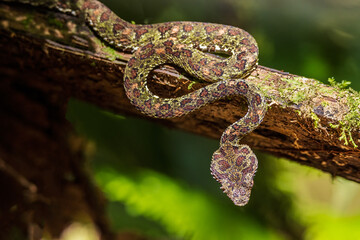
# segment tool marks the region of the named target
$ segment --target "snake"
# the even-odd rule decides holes
[[[99,37],[108,44],[119,50],[131,52],[132,56],[127,63],[124,73],[123,85],[127,96],[132,104],[143,113],[154,118],[171,118],[183,116],[205,105],[230,96],[243,96],[247,100],[248,110],[243,117],[226,128],[220,139],[220,146],[213,154],[210,167],[211,173],[216,180],[221,184],[221,188],[233,202],[236,206],[243,206],[248,203],[254,182],[253,178],[258,167],[258,159],[248,145],[240,144],[239,140],[254,130],[262,121],[267,110],[266,100],[257,87],[244,79],[256,68],[258,60],[258,47],[254,38],[246,31],[236,27],[219,24],[185,21],[143,25],[129,23],[118,16],[102,3],[96,0],[4,0],[7,1],[46,7],[77,16],[83,16],[86,22]],[[197,79],[209,82],[206,86],[176,98],[163,98],[156,95],[149,90],[147,83],[147,77],[153,69],[164,64],[173,64],[181,68],[186,72]]]

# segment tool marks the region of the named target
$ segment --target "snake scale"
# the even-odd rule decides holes
[[[27,0],[4,0],[7,1],[42,6],[84,17],[95,33],[109,44],[118,49],[132,52],[133,54],[126,67],[124,75],[124,86],[126,93],[132,104],[145,114],[157,118],[170,118],[182,116],[216,100],[229,96],[242,95],[247,99],[248,111],[245,116],[228,127],[222,134],[219,149],[214,152],[211,163],[211,173],[216,180],[221,183],[221,187],[231,200],[238,206],[243,206],[249,201],[251,190],[253,186],[253,178],[258,166],[257,158],[248,146],[237,143],[241,138],[255,129],[263,120],[267,107],[264,98],[255,86],[242,79],[249,74],[256,66],[258,59],[258,49],[256,41],[250,34],[243,30],[235,27],[217,24],[193,22],[172,22],[148,25],[135,25],[127,22],[120,18],[104,5],[96,0],[39,0],[35,1]],[[177,98],[161,98],[155,95],[148,89],[146,80],[149,73],[156,67],[165,63],[169,63],[177,65],[195,77],[212,83],[202,88]],[[226,59],[212,53],[222,53],[230,56]]]

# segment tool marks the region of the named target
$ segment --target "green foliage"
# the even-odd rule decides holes
[[[351,83],[350,81],[342,80],[341,83],[336,82],[335,78],[331,77],[333,78],[328,78],[328,82],[329,82],[331,86],[336,87],[342,89],[347,88]]]
[[[64,24],[60,21],[57,19],[53,17],[49,17],[48,19],[48,23],[56,27],[61,29],[62,28],[64,27]]]
[[[265,229],[258,223],[245,214],[237,211],[233,212],[226,206],[221,206],[219,202],[213,201],[209,196],[198,190],[192,190],[161,174],[147,170],[140,171],[135,177],[130,177],[111,170],[102,169],[97,171],[96,177],[101,187],[110,201],[124,203],[128,212],[135,216],[140,215],[152,220],[160,223],[167,231],[170,235],[183,238],[216,240],[219,239],[279,239],[271,230]]]
[[[360,234],[360,230],[358,227],[360,223],[360,210],[358,197],[360,193],[360,187],[357,183],[337,178],[331,181],[331,176],[321,174],[319,170],[308,167],[300,167],[295,163],[283,159],[282,164],[284,171],[280,172],[277,181],[278,187],[284,191],[290,191],[295,193],[294,200],[297,206],[297,211],[296,216],[304,222],[308,227],[307,231],[302,239],[311,240],[327,240],[350,239],[357,239]]]
[[[188,86],[188,90],[191,90],[193,86],[196,82],[195,81],[191,81],[189,85]]]
[[[21,22],[25,28],[28,28],[31,23],[33,23],[34,16],[30,14],[28,14],[25,19],[24,18]]]
[[[307,235],[307,239],[317,240],[344,239],[358,239],[360,235],[360,227],[359,229],[360,221],[360,215],[354,216],[337,216],[328,212],[324,211],[323,213],[320,213],[312,218],[314,223],[309,229]]]
[[[143,235],[159,237],[169,236],[182,239],[220,239],[231,234],[248,239],[281,239],[275,228],[271,227],[274,221],[273,216],[289,219],[285,222],[277,221],[283,226],[287,225],[291,216],[291,207],[283,202],[287,199],[286,195],[275,194],[280,197],[272,197],[272,193],[278,191],[271,186],[277,169],[274,163],[266,163],[266,159],[260,158],[262,169],[256,176],[257,183],[250,204],[242,208],[235,206],[219,188],[219,184],[211,177],[209,170],[211,155],[218,145],[218,141],[203,138],[189,134],[166,130],[148,122],[129,118],[118,118],[113,115],[77,101],[71,101],[68,113],[68,118],[80,133],[96,144],[96,148],[89,148],[87,155],[91,161],[96,178],[110,202],[109,207],[109,214],[117,230],[135,229]],[[266,203],[262,203],[263,198],[267,199]],[[265,166],[270,165],[271,169]]]

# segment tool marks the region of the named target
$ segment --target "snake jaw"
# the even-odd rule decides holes
[[[247,145],[238,146],[227,144],[223,144],[213,155],[211,166],[211,173],[216,180],[221,184],[221,188],[234,203],[236,206],[243,206],[247,204],[250,198],[251,190],[253,186],[253,179],[258,165],[256,157]]]
[[[253,186],[253,181],[251,181],[249,185],[239,184],[233,184],[238,186],[233,186],[229,189],[231,189],[231,191],[225,192],[228,196],[234,203],[235,205],[239,206],[243,206],[247,204],[250,198],[252,186]]]
[[[249,184],[240,183],[237,181],[238,182],[233,182],[230,180],[228,180],[229,177],[222,178],[220,179],[214,175],[213,176],[221,185],[220,189],[222,189],[224,193],[226,193],[228,197],[232,200],[235,205],[239,206],[243,206],[247,204],[250,198],[252,186],[253,186],[253,180],[250,181]]]

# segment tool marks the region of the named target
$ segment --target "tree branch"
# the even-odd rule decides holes
[[[80,99],[119,114],[125,114],[148,119],[167,126],[218,139],[226,127],[241,117],[246,111],[245,101],[241,98],[224,99],[201,109],[184,117],[164,120],[160,119],[151,119],[138,112],[130,103],[125,94],[122,86],[123,72],[130,54],[114,50],[103,44],[81,20],[67,15],[27,7],[20,5],[10,5],[0,4],[0,21],[1,71],[2,78],[25,82],[27,86],[33,87],[45,92],[60,88],[64,95]],[[241,140],[254,148],[277,156],[284,157],[315,168],[355,181],[360,183],[360,151],[355,145],[359,145],[359,113],[358,104],[360,100],[358,92],[347,89],[339,89],[339,85],[327,86],[315,80],[264,67],[259,65],[246,80],[258,86],[268,99],[271,106],[262,124],[251,134]],[[155,70],[148,80],[152,91],[160,96],[173,97],[185,94],[205,85],[206,83],[192,83],[191,77],[171,66],[165,66]]]

